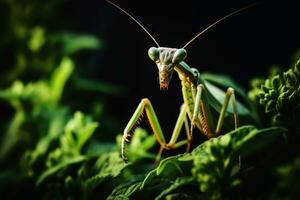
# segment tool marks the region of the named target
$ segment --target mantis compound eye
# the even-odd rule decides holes
[[[179,63],[181,62],[186,58],[187,54],[186,50],[184,49],[180,49],[176,50],[176,51],[173,56],[172,63]]]
[[[159,58],[159,52],[158,48],[154,47],[152,47],[148,50],[148,54],[151,60],[153,60],[155,63]]]

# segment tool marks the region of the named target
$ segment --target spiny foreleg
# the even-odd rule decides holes
[[[134,130],[137,126],[142,117],[144,112],[145,112],[148,120],[156,139],[161,146],[158,154],[156,160],[158,162],[164,149],[174,149],[179,147],[188,143],[188,140],[184,140],[177,142],[177,140],[183,125],[187,120],[186,108],[184,104],[181,108],[179,116],[178,118],[169,143],[166,143],[166,141],[158,120],[152,105],[149,99],[145,98],[146,99],[142,99],[136,110],[127,125],[125,129],[123,134],[121,152],[122,158],[126,163],[128,160],[126,156],[125,142],[130,142]]]

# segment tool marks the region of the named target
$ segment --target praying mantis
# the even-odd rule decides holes
[[[186,144],[186,153],[190,150],[193,137],[193,132],[194,128],[198,128],[207,138],[216,137],[220,134],[226,115],[233,115],[235,130],[239,125],[239,116],[247,116],[251,118],[255,118],[254,114],[240,102],[236,100],[235,88],[229,87],[225,93],[217,86],[204,79],[196,68],[191,68],[185,61],[187,54],[185,49],[189,44],[216,24],[233,15],[241,11],[253,6],[253,4],[249,6],[242,8],[227,15],[216,21],[207,27],[193,38],[181,48],[175,48],[161,47],[158,43],[145,27],[131,15],[113,2],[105,0],[110,4],[127,15],[130,18],[149,35],[156,45],[156,47],[151,47],[148,51],[148,56],[156,65],[159,72],[159,82],[161,90],[167,90],[174,71],[177,73],[181,82],[183,101],[171,138],[167,143],[155,112],[150,100],[147,98],[142,99],[124,130],[122,140],[121,155],[124,162],[128,162],[126,155],[125,143],[130,141],[134,130],[145,113],[154,135],[157,141],[160,145],[159,151],[156,157],[156,163],[160,160],[163,150],[169,150],[179,148]],[[178,141],[179,136],[184,126],[186,134],[186,139]],[[215,122],[214,116],[218,114],[218,120]]]

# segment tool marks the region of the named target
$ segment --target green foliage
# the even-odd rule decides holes
[[[283,200],[296,199],[299,197],[300,193],[299,189],[300,185],[300,179],[299,181],[300,171],[300,159],[299,157],[289,163],[279,167],[276,170],[277,180],[278,178],[277,184],[273,191],[273,195],[272,193],[271,198],[273,200],[279,199]]]
[[[271,144],[283,133],[283,129],[279,128],[271,128],[258,130],[251,126],[244,126],[221,137],[214,139],[210,142],[204,143],[198,154],[198,156],[194,158],[194,167],[192,170],[194,176],[196,176],[201,191],[205,193],[207,199],[220,199],[224,198],[224,194],[228,193],[233,188],[241,184],[241,180],[237,176],[238,173],[242,173],[241,169],[243,164],[243,159],[252,154],[257,153]]]
[[[270,199],[295,199],[299,196],[298,189],[295,188],[300,184],[294,177],[297,177],[298,163],[297,159],[294,158],[298,156],[299,152],[300,127],[298,122],[300,110],[299,111],[300,105],[300,64],[299,55],[295,55],[293,61],[294,65],[286,71],[283,71],[279,66],[271,68],[270,74],[267,79],[257,78],[252,80],[252,89],[248,92],[249,96],[257,105],[260,110],[260,117],[263,125],[279,125],[287,129],[285,136],[284,144],[282,144],[273,150],[274,155],[278,155],[277,158],[273,158],[273,162],[269,162],[269,167],[273,169],[276,173],[275,178],[273,177],[273,182],[269,183],[273,185],[271,192]],[[274,174],[269,174],[268,178],[274,176]],[[294,162],[290,162],[290,160],[295,160]],[[265,171],[261,173],[266,173]]]
[[[143,181],[142,177],[138,177],[128,182],[121,184],[115,188],[112,192],[108,197],[107,200],[121,199],[128,200],[130,199],[131,195],[132,195],[136,192],[140,190],[140,188],[142,185]]]
[[[243,115],[250,115],[255,119],[257,118],[255,109],[252,106],[252,102],[250,102],[244,89],[238,84],[229,77],[225,75],[221,75],[206,73],[201,74],[201,75],[208,85],[209,88],[217,99],[221,102],[223,102],[225,95],[224,90],[225,92],[228,87],[230,87],[234,88],[236,95],[240,95],[239,96],[242,101],[243,102],[237,102],[238,109],[240,114]],[[228,106],[229,111],[232,112],[232,106],[230,103]],[[213,86],[217,86],[221,88],[222,90],[219,89]]]
[[[132,179],[132,169],[129,169],[131,165],[125,164],[119,154],[119,148],[116,148],[114,144],[98,143],[96,149],[90,150],[94,148],[95,144],[88,143],[97,126],[97,123],[91,121],[89,117],[85,116],[78,111],[71,120],[65,125],[64,132],[59,138],[59,145],[51,151],[48,150],[44,160],[45,167],[41,174],[37,174],[36,186],[40,190],[45,190],[44,197],[54,197],[55,192],[64,191],[64,194],[60,194],[58,198],[76,198],[76,195],[80,195],[83,198],[88,198],[92,192],[100,188],[105,188],[111,192],[114,188],[107,183],[114,181],[118,184],[122,184],[124,179],[128,180],[130,183],[136,179]],[[135,139],[137,143],[141,143],[145,138],[143,134],[145,131],[139,128],[136,132]],[[146,152],[144,148],[150,148],[146,145],[141,148],[141,152]],[[139,158],[143,158],[144,154],[131,155],[140,156]],[[83,146],[86,146],[85,151]]]
[[[57,12],[64,1],[50,0],[46,3],[35,0],[24,1],[6,0],[0,2],[1,23],[2,27],[0,34],[0,58],[1,62],[0,89],[0,106],[2,123],[0,125],[1,138],[0,143],[0,191],[4,198],[13,199],[23,197],[24,193],[30,194],[30,198],[37,196],[34,192],[44,190],[46,184],[51,190],[43,193],[43,198],[58,198],[71,197],[67,193],[71,191],[79,191],[84,181],[80,180],[83,175],[73,176],[73,169],[84,171],[85,167],[89,170],[85,163],[94,161],[100,155],[92,147],[90,140],[98,123],[92,122],[92,118],[78,111],[71,120],[74,111],[79,110],[80,106],[91,103],[82,99],[71,105],[77,99],[71,92],[84,91],[78,86],[83,79],[77,63],[84,58],[77,52],[85,50],[98,50],[102,47],[101,40],[97,37],[87,33],[81,34],[74,33],[70,28],[70,24]],[[99,88],[88,92],[95,94],[112,94],[107,91],[113,88],[117,94],[121,87],[111,87],[110,83],[94,81],[92,85]],[[101,145],[116,150],[115,145],[101,143]],[[104,106],[102,99],[97,99],[97,105]],[[60,187],[65,189],[65,195],[60,195]],[[56,181],[65,183],[65,187],[55,182]],[[13,187],[16,192],[11,192]]]
[[[54,71],[49,81],[45,81],[45,80],[34,83],[29,83],[26,85],[20,81],[15,81],[10,88],[0,92],[0,97],[8,101],[13,105],[15,101],[27,101],[34,106],[55,106],[60,99],[66,82],[69,78],[73,70],[74,66],[73,62],[68,58],[64,58],[61,63],[59,67]],[[31,109],[34,110],[36,109]]]
[[[252,99],[258,99],[260,104],[264,107],[265,111],[271,118],[274,124],[284,126],[290,128],[294,130],[299,134],[300,127],[298,126],[297,121],[299,119],[300,107],[300,60],[298,60],[293,67],[286,71],[272,76],[264,81],[255,80],[253,83],[254,89],[250,92]]]
[[[77,156],[77,157],[69,159],[63,160],[59,164],[52,166],[48,169],[42,174],[40,176],[37,180],[36,185],[39,186],[45,179],[50,177],[51,176],[58,176],[59,172],[74,164],[76,164],[84,161],[87,159],[83,156]]]
[[[205,73],[201,74],[208,87],[219,101],[224,100],[224,90],[229,86],[234,88],[237,96],[241,122],[248,124],[235,130],[229,130],[226,134],[202,142],[194,141],[195,148],[190,153],[176,154],[172,151],[163,154],[164,158],[156,166],[154,162],[157,150],[157,143],[153,134],[148,134],[146,130],[137,127],[131,142],[126,148],[130,163],[126,165],[120,156],[121,137],[116,118],[104,112],[106,96],[119,97],[127,93],[124,87],[99,80],[93,80],[85,71],[86,61],[80,52],[84,50],[100,50],[104,44],[99,38],[88,33],[79,34],[72,31],[73,18],[68,21],[59,15],[60,6],[64,6],[65,1],[53,0],[45,2],[37,0],[20,1],[14,0],[5,0],[0,2],[0,20],[2,28],[0,35],[0,62],[1,66],[0,85],[1,134],[0,157],[0,192],[3,199],[128,199],[173,199],[298,199],[300,186],[299,136],[300,130],[298,122],[300,109],[300,60],[296,61],[294,66],[285,72],[279,67],[272,71],[268,79],[258,78],[252,81],[252,89],[247,97],[245,90],[227,76]],[[109,131],[105,126],[114,127],[117,131]],[[255,120],[242,120],[247,116]],[[228,108],[232,113],[232,104]],[[225,122],[224,127],[225,133],[227,128]]]
[[[64,134],[60,136],[60,143],[59,147],[48,153],[48,156],[46,161],[46,165],[48,169],[41,175],[37,181],[37,185],[41,184],[47,177],[56,173],[63,168],[64,168],[75,163],[81,162],[87,159],[82,153],[82,149],[95,130],[99,124],[92,122],[90,118],[86,117],[80,112],[76,112],[73,118],[67,123],[65,127]]]
[[[158,167],[149,173],[143,182],[142,189],[153,188],[158,184],[160,184],[159,192],[161,193],[155,199],[162,199],[168,195],[174,195],[178,192],[185,196],[185,199],[193,198],[214,199],[224,199],[233,188],[238,186],[242,181],[239,179],[240,173],[243,173],[242,167],[243,163],[243,159],[252,154],[259,152],[273,143],[279,138],[280,134],[284,132],[284,130],[280,128],[271,128],[259,130],[252,126],[244,126],[225,135],[215,138],[209,140],[200,145],[190,153],[167,158],[161,161]],[[185,194],[186,190],[187,191],[186,187],[194,189]]]
[[[64,32],[63,33],[55,35],[51,38],[51,41],[55,43],[61,44],[62,48],[62,53],[66,55],[70,55],[79,51],[83,49],[98,49],[101,47],[101,43],[99,39],[91,35],[80,35],[72,33]]]
[[[94,168],[96,169],[97,173],[97,174],[89,178],[85,181],[86,187],[91,189],[108,179],[117,177],[126,166],[126,165],[120,157],[118,152],[110,152],[99,157],[99,158],[96,162]]]
[[[35,0],[29,0],[25,2],[13,0],[6,0],[1,3],[0,11],[3,15],[1,21],[4,27],[0,34],[0,60],[10,59],[14,63],[2,63],[2,68],[5,69],[1,75],[0,83],[4,83],[7,84],[17,79],[22,79],[36,77],[50,73],[59,63],[63,55],[64,56],[70,56],[79,51],[89,49],[93,50],[101,48],[101,41],[94,36],[87,34],[80,35],[66,30],[66,25],[56,11],[63,2],[64,1],[54,0],[50,0],[46,3]],[[55,25],[51,24],[55,21]]]
[[[240,125],[244,125],[251,124],[257,126],[260,124],[257,110],[253,104],[248,97],[246,91],[242,87],[229,77],[225,75],[214,74],[208,73],[201,73],[201,76],[204,80],[206,86],[216,99],[220,102],[224,102],[226,91],[229,87],[234,88],[234,93],[235,91],[237,109],[239,114],[239,119]],[[222,128],[225,133],[233,129],[230,123],[224,123]],[[211,105],[217,110],[221,110],[221,104],[215,103]],[[231,103],[229,103],[227,109],[229,113],[233,113],[233,108]],[[225,121],[229,122],[233,120],[230,115],[225,116],[228,120],[225,119]],[[219,115],[218,111],[215,115],[216,120]],[[209,99],[209,101],[213,101],[213,99]]]
[[[80,112],[76,112],[73,119],[68,122],[65,127],[64,133],[60,138],[60,146],[53,151],[49,153],[48,158],[46,164],[49,168],[65,160],[76,157],[82,154],[81,153],[81,152],[84,145],[98,126],[98,124],[94,122],[91,122],[91,119],[86,117],[81,113]]]
[[[275,127],[266,129],[259,130],[252,126],[244,126],[225,135],[205,142],[197,147],[190,153],[169,157],[161,161],[157,167],[149,172],[144,179],[143,176],[129,176],[113,190],[108,199],[129,199],[133,198],[156,199],[174,199],[178,198],[185,199],[223,199],[231,197],[230,191],[234,188],[238,187],[242,182],[241,178],[241,174],[245,173],[248,166],[242,161],[251,155],[262,151],[279,139],[284,129]]]
[[[226,88],[230,87],[234,88],[236,93],[240,95],[245,102],[247,106],[251,107],[251,103],[247,97],[247,95],[244,89],[241,87],[233,80],[229,77],[225,75],[214,74],[208,73],[204,73],[200,75],[205,79],[205,80],[221,87],[225,87],[222,89],[228,89]]]
[[[68,58],[64,58],[61,63],[59,67],[54,71],[49,81],[40,81],[33,83],[29,83],[25,85],[20,81],[15,81],[10,88],[0,91],[0,97],[10,103],[10,104],[15,110],[15,114],[9,126],[2,142],[0,153],[0,159],[4,158],[18,141],[18,139],[22,138],[21,134],[26,134],[26,133],[23,127],[35,120],[39,120],[42,118],[49,118],[45,120],[51,121],[50,124],[55,123],[56,117],[53,115],[59,115],[63,113],[62,108],[59,108],[58,103],[60,101],[63,90],[67,80],[68,80],[73,70],[74,66],[73,62]],[[52,129],[51,135],[55,135],[58,133],[53,133],[54,130]],[[46,114],[51,115],[50,119]]]

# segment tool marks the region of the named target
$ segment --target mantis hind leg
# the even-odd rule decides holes
[[[231,99],[232,105],[234,118],[234,122],[235,130],[239,125],[239,120],[238,116],[237,105],[235,97],[234,90],[233,88],[228,88],[225,97],[224,102],[221,109],[217,125],[215,133],[215,136],[218,136],[221,130],[224,120],[228,105]]]
[[[186,110],[185,105],[181,106],[180,113],[178,118],[170,140],[167,144],[158,120],[152,105],[149,99],[145,98],[146,99],[142,99],[136,110],[127,125],[124,131],[122,141],[122,146],[121,151],[122,159],[126,162],[128,161],[125,150],[125,142],[130,142],[130,138],[132,137],[134,129],[138,124],[142,117],[145,110],[145,112],[148,120],[156,139],[160,145],[160,149],[156,158],[156,162],[158,162],[164,149],[174,149],[179,147],[188,143],[188,140],[184,140],[177,142],[178,137],[182,128],[183,124],[187,119],[186,118]]]

